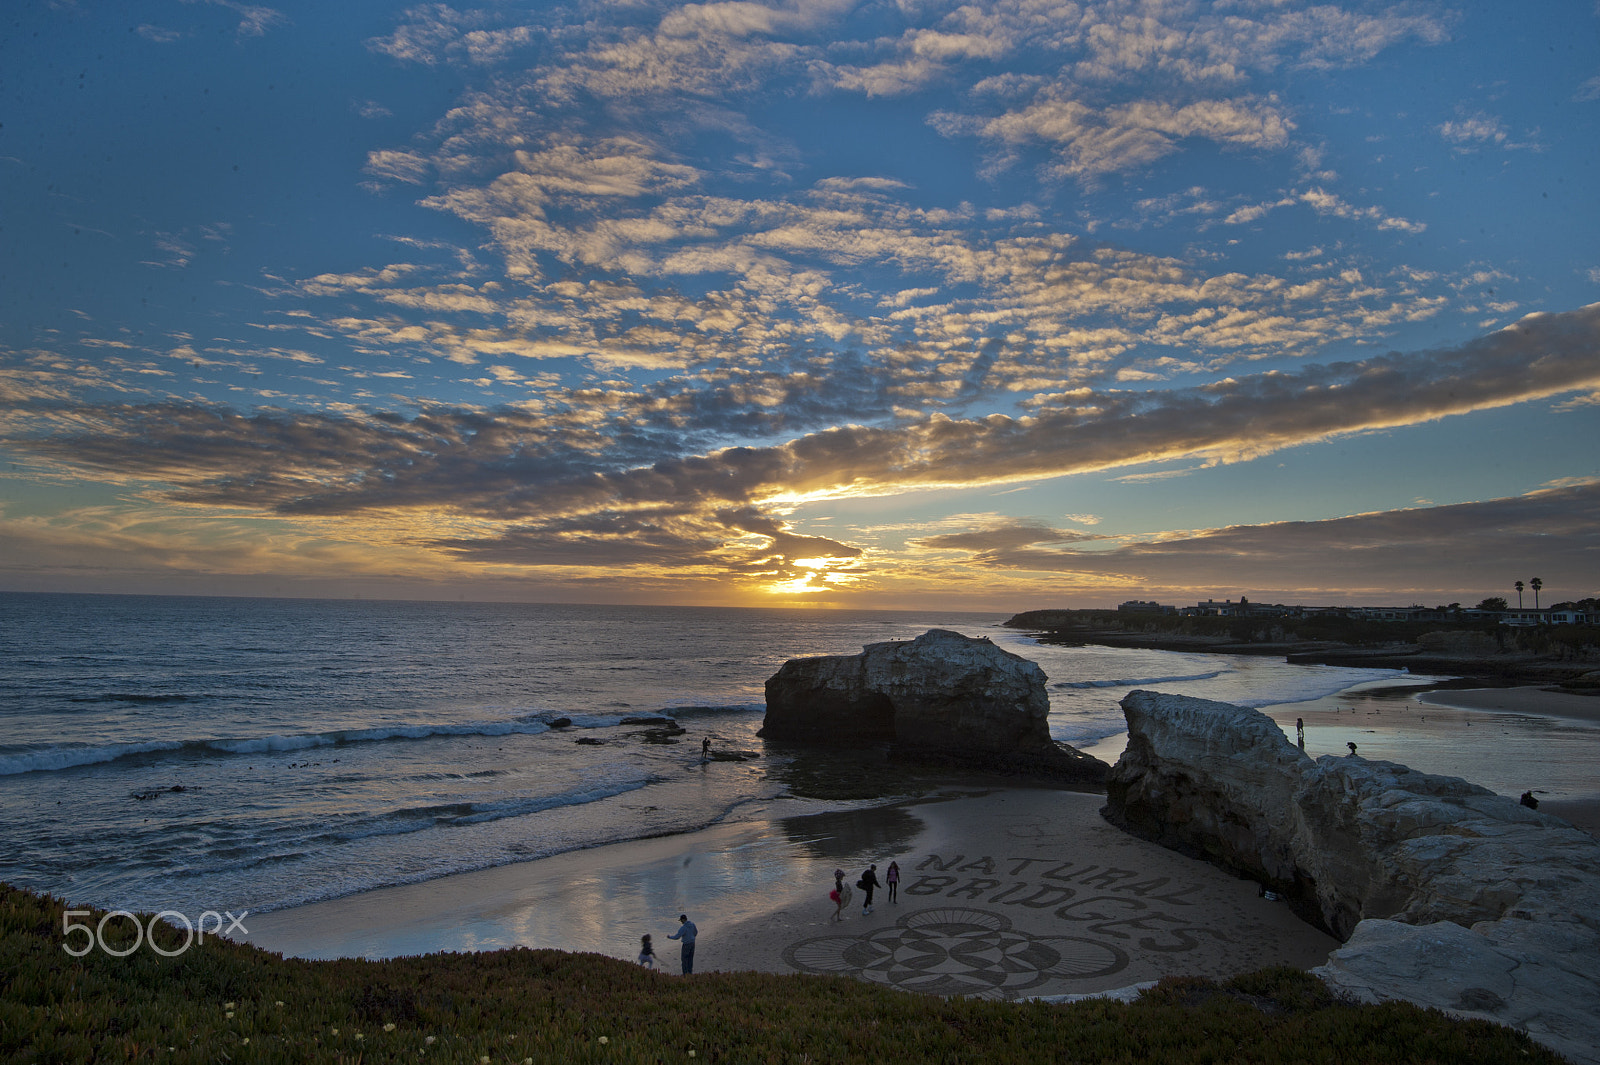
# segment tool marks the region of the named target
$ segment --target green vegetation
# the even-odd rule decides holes
[[[1292,969],[1267,970],[1225,983],[1170,979],[1132,1005],[1096,1001],[1063,1006],[938,999],[884,990],[846,978],[738,973],[673,977],[604,957],[529,950],[369,961],[305,962],[212,938],[168,959],[145,945],[118,959],[95,948],[80,959],[67,955],[63,930],[63,904],[0,884],[0,1059],[12,1062],[158,1061],[163,1062],[812,1062],[937,1063],[1062,1061],[1131,1063],[1272,1062],[1312,1065],[1340,1062],[1558,1063],[1561,1059],[1514,1031],[1483,1022],[1462,1022],[1404,1004],[1358,1007],[1334,1000],[1316,979]],[[104,937],[114,950],[133,944],[132,923],[121,916],[105,924]],[[173,952],[184,943],[181,931],[157,925],[159,946]],[[76,919],[97,926],[99,911]]]

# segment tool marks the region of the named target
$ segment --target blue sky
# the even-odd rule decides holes
[[[999,2],[316,4],[173,0],[133,5],[23,3],[4,15],[0,61],[0,587],[15,589],[1012,609],[1235,597],[1303,603],[1473,602],[1539,575],[1551,602],[1600,593],[1600,7],[1587,3]]]

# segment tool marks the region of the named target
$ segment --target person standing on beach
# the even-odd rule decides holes
[[[644,934],[641,940],[641,949],[638,956],[638,964],[653,969],[655,965],[655,955],[653,949],[651,934]]]
[[[1297,742],[1300,749],[1304,751],[1305,745],[1305,739],[1303,718],[1297,718],[1296,723]]]
[[[891,861],[886,871],[885,882],[888,893],[887,898],[890,903],[897,903],[897,890],[900,877],[900,872],[897,862]]]
[[[829,897],[835,903],[836,907],[832,920],[843,921],[843,910],[849,899],[849,890],[844,883],[844,870],[836,868],[835,873],[835,886]]]
[[[863,873],[858,883],[865,893],[864,898],[863,915],[870,915],[873,910],[873,892],[880,885],[876,875],[876,867],[874,863]]]
[[[697,932],[697,926],[689,920],[686,914],[680,914],[680,927],[678,931],[670,935],[668,939],[681,940],[681,966],[683,975],[692,974]]]

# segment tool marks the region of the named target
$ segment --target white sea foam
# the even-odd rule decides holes
[[[1231,671],[1220,669],[1201,673],[1170,676],[1135,678],[1102,679],[1083,681],[1065,681],[1053,683],[1052,688],[1065,690],[1078,689],[1121,687],[1133,688],[1151,685],[1207,680],[1220,676]]]
[[[624,839],[700,827],[782,781],[735,765],[700,766],[699,742],[758,752],[764,682],[790,657],[856,653],[866,644],[913,637],[935,626],[987,636],[1040,663],[1051,679],[1052,730],[1071,743],[1121,730],[1120,693],[1138,685],[1257,705],[1313,697],[1374,675],[1209,655],[1036,645],[984,615],[782,611],[19,595],[0,592],[0,625],[16,652],[0,663],[0,771],[0,879],[86,903],[167,908],[270,908]],[[687,734],[647,736],[624,720],[658,716],[677,718]]]
[[[0,754],[0,776],[30,772],[60,770],[148,755],[165,755],[194,758],[212,756],[286,753],[319,748],[397,740],[421,740],[452,736],[503,736],[515,734],[535,735],[551,730],[545,720],[525,720],[452,723],[423,723],[298,734],[276,734],[254,737],[155,741],[97,746],[65,745]],[[618,721],[589,715],[573,717],[573,727],[605,727]]]

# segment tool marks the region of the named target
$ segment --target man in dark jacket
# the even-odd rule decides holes
[[[863,916],[867,915],[873,912],[873,892],[880,885],[876,875],[876,865],[872,864],[862,875],[857,885],[864,891],[864,897]]]

